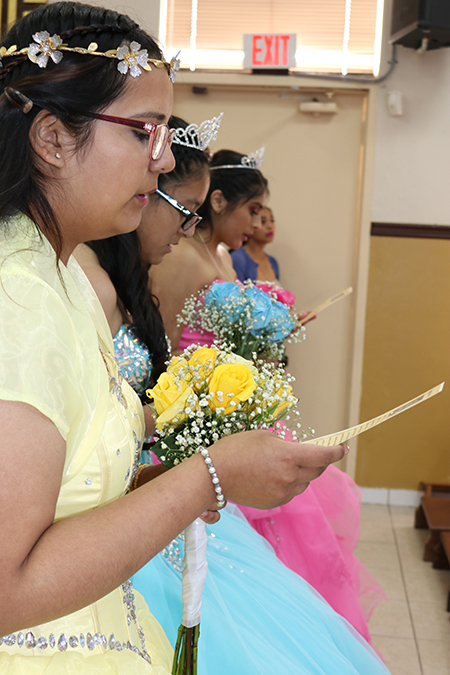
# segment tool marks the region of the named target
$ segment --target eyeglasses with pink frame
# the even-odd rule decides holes
[[[148,133],[149,137],[149,159],[155,161],[159,160],[163,154],[167,146],[171,147],[176,129],[170,129],[167,124],[152,124],[126,118],[111,116],[99,113],[86,113],[82,114],[90,118],[106,121],[138,129]]]

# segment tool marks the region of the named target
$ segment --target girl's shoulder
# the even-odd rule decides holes
[[[117,292],[108,274],[101,265],[96,254],[90,247],[85,244],[80,244],[75,250],[73,255],[85,274],[94,290],[99,300],[110,326],[111,331],[113,335],[117,332],[122,322],[122,313],[119,306],[119,301]]]
[[[105,302],[117,304],[117,294],[114,286],[107,272],[102,267],[95,252],[90,247],[85,244],[80,244],[75,250],[73,255],[86,275],[97,294],[103,306]]]

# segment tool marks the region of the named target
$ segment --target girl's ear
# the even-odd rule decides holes
[[[41,110],[34,120],[30,130],[30,142],[36,154],[47,164],[60,169],[64,163],[64,156],[73,146],[73,139],[60,119],[56,115],[45,110]]]
[[[220,189],[216,189],[211,193],[210,198],[210,203],[214,213],[219,214],[223,212],[227,208],[228,203]]]

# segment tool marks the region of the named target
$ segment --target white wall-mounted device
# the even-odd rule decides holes
[[[388,91],[386,100],[388,113],[391,116],[401,116],[403,113],[403,106],[402,93],[399,91]]]

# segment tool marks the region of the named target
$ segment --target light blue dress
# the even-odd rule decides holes
[[[374,651],[349,623],[337,614],[309,584],[281,563],[268,543],[250,526],[236,506],[229,505],[222,511],[219,523],[208,527],[208,545],[207,549],[208,571],[203,597],[198,662],[198,675],[388,675],[388,671]],[[181,576],[183,560],[183,542],[180,536],[139,571],[132,579],[134,587],[142,593],[151,611],[162,626],[170,640],[174,645],[182,614],[181,591]],[[138,345],[132,339],[133,349]]]

